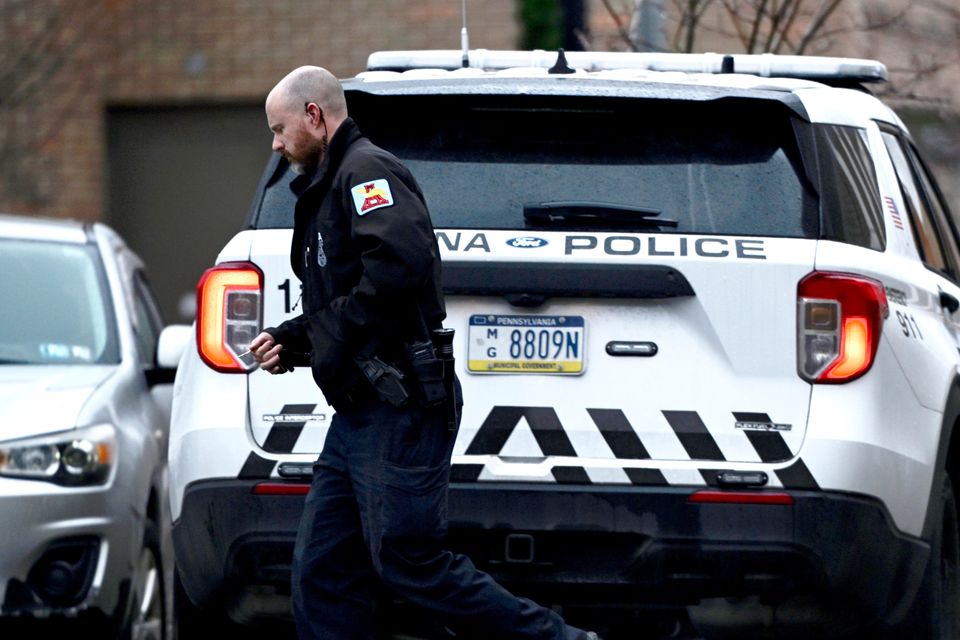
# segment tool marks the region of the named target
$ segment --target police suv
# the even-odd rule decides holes
[[[757,633],[958,638],[960,547],[955,483],[960,482],[960,322],[960,254],[956,229],[939,190],[900,119],[864,87],[887,79],[884,65],[866,60],[757,55],[505,52],[475,50],[463,68],[459,51],[373,53],[368,70],[344,82],[351,115],[370,139],[401,157],[424,189],[444,261],[443,282],[465,404],[452,465],[449,544],[508,586],[612,635],[667,616],[707,637]],[[180,608],[198,620],[216,609],[242,621],[286,611],[292,545],[312,462],[321,449],[332,417],[306,367],[280,377],[256,370],[246,346],[261,331],[299,313],[301,287],[289,264],[293,204],[287,163],[275,155],[266,167],[245,228],[229,242],[199,284],[195,345],[185,350],[177,378],[170,440],[171,498]]]

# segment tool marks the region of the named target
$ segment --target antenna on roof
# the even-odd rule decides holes
[[[466,17],[466,0],[462,0],[462,19],[461,38],[462,60],[462,67],[466,68],[470,66],[469,57],[469,41]]]
[[[569,67],[565,55],[564,49],[560,48],[558,51],[558,55],[555,65],[548,70],[548,74],[570,74],[575,73],[575,70]]]

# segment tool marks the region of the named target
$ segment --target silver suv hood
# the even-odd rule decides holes
[[[0,368],[0,440],[13,440],[67,430],[76,426],[78,414],[96,388],[116,370],[115,366],[89,366],[5,365]]]

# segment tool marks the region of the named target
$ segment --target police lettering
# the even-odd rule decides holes
[[[612,235],[604,238],[602,244],[598,237],[590,235],[566,235],[564,255],[573,255],[579,252],[602,250],[604,254],[612,256],[631,256],[644,254],[651,257],[684,257],[691,255],[707,258],[719,258],[734,257],[738,259],[766,259],[764,241],[759,239],[732,239],[720,237],[695,238],[691,243],[687,237],[678,237],[650,236],[645,238],[633,235]]]
[[[440,244],[445,247],[447,251],[463,251],[480,250],[487,253],[491,251],[484,233],[476,233],[466,242],[464,247],[461,250],[461,243],[463,239],[463,234],[459,231],[454,234],[452,240],[446,231],[437,231],[436,236]]]

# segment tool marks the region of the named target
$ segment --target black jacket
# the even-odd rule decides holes
[[[353,360],[358,354],[379,356],[386,361],[398,362],[402,357],[404,344],[422,335],[424,324],[427,329],[439,328],[445,314],[440,284],[441,270],[439,251],[424,197],[413,177],[395,156],[371,143],[348,117],[337,130],[315,176],[296,201],[290,265],[303,284],[303,314],[267,330],[285,350],[309,352],[313,377],[331,406],[357,386],[367,384]]]

